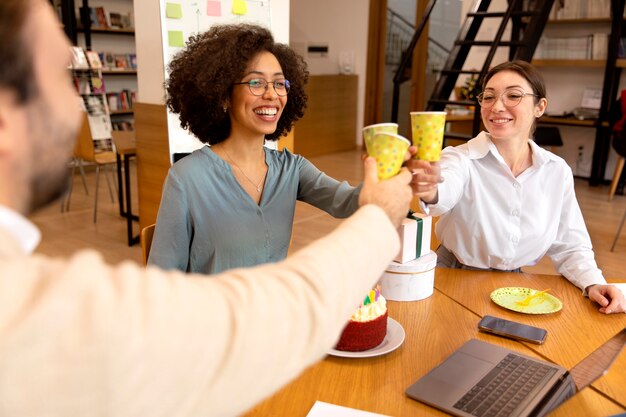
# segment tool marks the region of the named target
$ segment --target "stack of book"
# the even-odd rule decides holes
[[[137,59],[135,53],[121,54],[110,52],[100,52],[99,55],[102,62],[103,68],[109,70],[117,70],[121,71],[128,70],[137,70]]]
[[[136,100],[136,93],[137,92],[125,89],[119,92],[110,92],[106,94],[109,107],[111,111],[126,110],[132,109],[134,101]]]
[[[594,33],[586,36],[570,37],[555,37],[543,36],[541,39],[534,56],[537,59],[562,59],[583,60],[587,59],[596,60],[602,60],[607,58],[608,46],[608,33]]]
[[[89,15],[90,23],[92,28],[107,29],[134,29],[134,17],[132,13],[107,12],[104,7],[89,7]],[[80,10],[78,10],[75,16],[80,16]],[[78,26],[80,27],[80,22],[78,22]]]

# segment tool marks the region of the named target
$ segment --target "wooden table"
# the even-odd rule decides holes
[[[113,131],[112,134],[116,149],[117,174],[118,182],[118,196],[120,212],[121,216],[126,218],[127,222],[127,234],[128,246],[131,246],[139,242],[139,236],[133,234],[133,220],[140,220],[137,215],[132,214],[132,203],[130,176],[130,166],[129,162],[130,158],[136,157],[136,147],[135,143],[134,132],[130,131]],[[124,166],[123,183],[122,180],[122,161]]]
[[[626,314],[605,316],[597,312],[596,307],[580,295],[580,291],[563,278],[555,276],[455,270],[437,268],[434,294],[427,299],[413,302],[389,302],[389,315],[402,325],[406,333],[404,344],[393,352],[379,357],[355,359],[329,356],[304,372],[301,376],[274,395],[248,412],[245,417],[276,416],[305,417],[317,400],[396,417],[407,416],[443,416],[447,414],[404,396],[406,388],[442,361],[470,338],[476,338],[508,348],[530,356],[543,358],[569,368],[613,335],[626,326]],[[551,416],[605,416],[626,412],[626,354],[622,354],[608,374],[555,410]],[[533,316],[512,312],[495,305],[488,297],[492,290],[504,286],[525,286],[539,289],[552,288],[551,292],[565,303],[562,311],[551,315]],[[477,323],[485,313],[548,329],[548,336],[544,345],[525,344],[478,332]]]

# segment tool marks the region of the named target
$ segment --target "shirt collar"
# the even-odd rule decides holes
[[[0,205],[0,228],[4,229],[9,234],[14,237],[14,238],[24,253],[29,254],[33,252],[38,245],[41,239],[41,234],[38,228],[33,223],[17,212],[5,206]]]
[[[495,145],[491,140],[490,136],[487,132],[482,131],[474,138],[467,142],[468,156],[471,159],[480,159],[486,156],[490,152],[496,155],[500,155]],[[552,161],[557,160],[558,157],[552,153],[547,151],[539,146],[532,140],[529,140],[533,157],[533,166],[539,166]]]

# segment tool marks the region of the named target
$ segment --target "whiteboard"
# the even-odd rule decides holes
[[[189,37],[195,34],[205,31],[215,24],[234,23],[253,23],[266,27],[271,30],[271,0],[160,0],[160,9],[163,59],[164,63],[164,80],[168,79],[167,68],[173,56],[181,50]],[[185,129],[181,128],[177,114],[171,113],[168,108],[167,114],[170,154],[191,152],[205,145]]]

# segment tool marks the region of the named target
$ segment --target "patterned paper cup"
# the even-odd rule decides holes
[[[377,124],[369,125],[362,129],[363,134],[364,142],[366,146],[366,149],[369,149],[369,144],[373,139],[375,134],[384,132],[396,134],[398,133],[398,124],[394,123],[381,123]]]
[[[412,129],[413,145],[417,147],[416,159],[428,161],[438,161],[440,158],[440,154],[443,142],[446,116],[446,112],[410,112]]]
[[[382,132],[374,135],[367,149],[368,154],[376,159],[377,163],[378,177],[382,180],[390,178],[399,172],[404,160],[404,157],[410,145],[409,140],[397,134]]]

